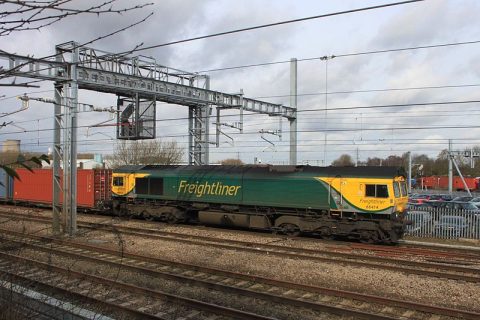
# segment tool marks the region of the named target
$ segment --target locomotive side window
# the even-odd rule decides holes
[[[366,190],[365,195],[367,197],[375,197],[375,185],[367,184],[365,186],[365,192]]]
[[[376,197],[383,198],[388,198],[388,189],[387,185],[376,185],[377,189]]]
[[[388,198],[388,189],[387,185],[382,185],[366,184],[365,187],[365,196],[368,197],[387,198]]]
[[[150,181],[150,185],[149,194],[156,195],[163,195],[163,178],[151,178]]]
[[[121,187],[124,186],[124,178],[122,177],[113,177],[113,186],[117,187]]]
[[[398,198],[401,196],[400,191],[400,187],[398,182],[394,182],[393,184],[394,190],[394,195],[397,199]]]
[[[148,178],[136,178],[135,181],[135,192],[138,194],[148,194]]]
[[[406,182],[401,182],[402,197],[403,195],[404,197],[408,195],[407,186]]]
[[[137,194],[154,195],[163,195],[163,178],[136,178],[135,181],[135,190]]]

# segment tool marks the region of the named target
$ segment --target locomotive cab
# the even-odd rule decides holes
[[[393,180],[393,185],[394,205],[395,203],[394,210],[395,212],[403,217],[406,215],[407,211],[408,195],[408,191],[406,182],[404,177],[398,177]]]

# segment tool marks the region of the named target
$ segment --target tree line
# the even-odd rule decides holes
[[[432,158],[425,154],[412,154],[412,176],[414,177],[440,175],[448,175],[448,150],[444,149],[438,154],[436,158]],[[409,155],[407,151],[400,156],[392,155],[384,158],[376,157],[370,157],[363,161],[358,161],[357,166],[394,166],[403,167],[408,170]],[[473,169],[471,165],[471,158],[463,155],[456,155],[454,158],[462,174],[466,176],[480,176],[480,158],[474,158]],[[355,163],[351,156],[347,154],[342,154],[341,156],[332,162],[332,166],[354,166]],[[473,149],[474,153],[480,151],[480,146],[475,146]],[[464,152],[470,152],[471,148],[466,148]],[[454,170],[454,175],[458,175],[457,174]]]

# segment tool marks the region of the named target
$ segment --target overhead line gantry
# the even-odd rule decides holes
[[[128,140],[151,139],[156,137],[156,101],[188,106],[189,110],[188,132],[189,136],[188,153],[188,163],[194,165],[209,164],[209,127],[211,111],[214,106],[217,110],[217,120],[221,110],[232,109],[286,118],[290,124],[290,164],[296,164],[297,126],[296,99],[291,99],[291,107],[281,105],[244,97],[243,94],[230,94],[210,89],[210,79],[208,75],[189,72],[160,65],[152,57],[119,55],[84,46],[72,41],[55,46],[56,53],[53,57],[42,59],[7,53],[0,50],[0,60],[7,61],[0,70],[0,77],[15,76],[53,81],[55,90],[53,176],[54,181],[53,202],[54,231],[59,232],[60,215],[63,211],[67,221],[66,230],[72,236],[76,231],[76,181],[78,89],[82,89],[115,94],[119,97],[117,105],[117,138]],[[292,59],[292,78],[291,85],[292,91],[296,95],[296,60]],[[60,163],[63,159],[63,182],[61,178]],[[60,206],[60,196],[63,191],[63,204]],[[217,125],[217,137],[220,132]]]

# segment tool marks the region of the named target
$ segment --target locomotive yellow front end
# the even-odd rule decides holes
[[[112,175],[112,183],[111,187],[113,195],[114,196],[134,197],[134,190],[135,186],[136,178],[142,178],[149,175],[148,174],[130,173],[118,173],[114,172]]]
[[[399,176],[394,179],[393,184],[393,191],[395,207],[394,208],[394,212],[403,217],[405,216],[407,212],[408,196],[408,191],[407,184],[404,176]]]
[[[363,225],[357,231],[359,240],[379,242],[395,242],[400,239],[405,231],[405,218],[407,211],[408,194],[404,175],[393,175],[389,177],[376,176],[366,177],[342,177],[338,176],[322,177],[314,177],[319,181],[325,184],[328,189],[330,213],[339,217],[352,219],[358,221],[358,226]],[[375,223],[368,226],[367,221]]]

